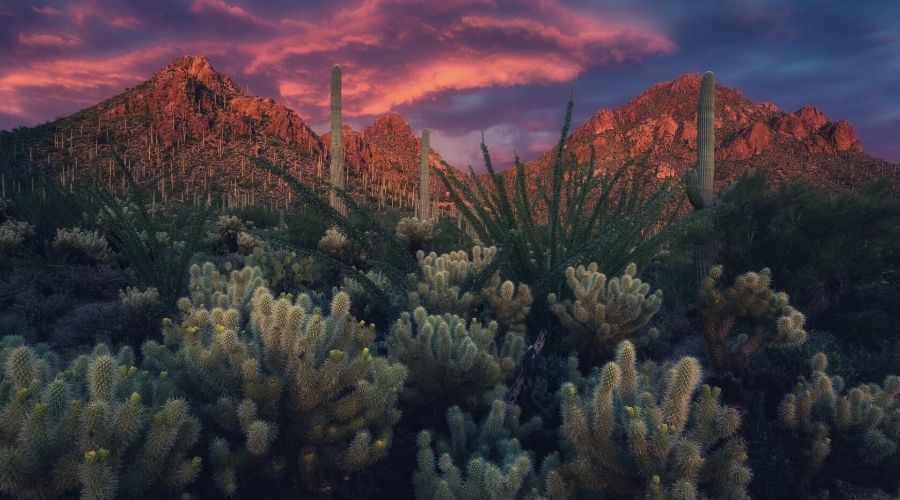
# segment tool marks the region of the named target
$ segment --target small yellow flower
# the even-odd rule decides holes
[[[216,324],[214,330],[215,328],[215,333],[220,334],[224,333],[226,329],[226,328],[224,325],[220,324]]]
[[[186,328],[186,332],[190,335],[195,335],[199,330],[198,328],[194,326],[191,326]]]

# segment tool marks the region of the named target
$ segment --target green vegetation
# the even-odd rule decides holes
[[[426,213],[376,212],[333,183],[303,184],[286,169],[258,157],[253,162],[284,180],[295,196],[290,210],[196,208],[157,202],[149,187],[132,184],[120,196],[87,184],[69,192],[46,181],[17,186],[0,204],[0,496],[16,498],[255,498],[263,491],[277,497],[331,498],[552,499],[840,498],[853,490],[888,498],[900,489],[900,351],[896,334],[900,205],[882,187],[830,196],[798,182],[770,190],[760,175],[745,177],[697,211],[682,217],[682,187],[652,181],[644,165],[630,164],[609,173],[577,160],[577,145],[567,143],[571,101],[549,181],[530,190],[520,161],[513,177],[495,173],[485,146],[488,178],[457,181],[438,169],[474,239],[449,218],[428,218]],[[696,175],[711,192],[712,152],[704,144],[691,189]],[[710,260],[699,284],[695,280],[698,241]],[[812,357],[812,373],[796,361]]]

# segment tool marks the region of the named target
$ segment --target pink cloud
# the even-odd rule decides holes
[[[83,42],[78,36],[69,34],[29,34],[19,33],[17,40],[20,45],[31,47],[73,47],[81,45]]]
[[[470,2],[442,2],[438,11],[411,0],[370,0],[345,7],[323,22],[288,19],[279,20],[280,29],[268,40],[252,44],[247,50],[252,58],[245,71],[250,74],[277,74],[280,94],[301,111],[319,117],[327,104],[327,88],[322,77],[332,63],[339,63],[345,68],[344,79],[345,113],[351,117],[374,116],[402,106],[431,99],[445,92],[533,84],[550,84],[571,81],[589,69],[611,63],[640,60],[648,56],[675,51],[675,44],[662,35],[635,26],[607,21],[594,14],[544,1],[523,2],[518,16],[509,16],[494,2],[474,0]],[[206,3],[225,3],[220,0],[195,0]],[[378,66],[371,63],[371,57],[380,57]],[[404,56],[393,61],[391,56],[400,53]]]
[[[108,21],[109,25],[119,28],[128,29],[132,29],[143,25],[143,22],[132,16],[119,16],[115,17]]]
[[[58,16],[64,13],[60,10],[50,6],[44,6],[40,7],[32,6],[32,11],[42,14],[48,17]]]
[[[6,71],[0,78],[0,113],[29,117],[29,108],[33,103],[34,93],[38,91],[42,94],[53,93],[65,94],[68,100],[89,105],[122,91],[126,87],[145,80],[148,76],[142,66],[146,61],[169,57],[174,53],[172,47],[161,46],[151,49],[141,50],[109,58],[76,58],[47,61],[38,61]]]
[[[230,4],[222,0],[195,0],[191,5],[191,12],[198,14],[212,13],[225,15],[232,18],[248,22],[252,24],[271,26],[272,23],[262,20],[238,6]]]

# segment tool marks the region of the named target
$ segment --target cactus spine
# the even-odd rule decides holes
[[[430,218],[430,183],[429,158],[429,147],[430,133],[428,129],[423,129],[422,133],[420,167],[420,196],[419,219],[424,221]]]
[[[714,185],[715,163],[714,157],[715,147],[715,133],[714,129],[715,113],[715,77],[711,71],[707,71],[703,76],[700,88],[697,125],[698,132],[697,147],[698,152],[696,165],[688,172],[686,179],[687,195],[692,205],[699,210],[712,206],[715,201]],[[709,272],[712,251],[709,244],[704,243],[697,247],[695,258],[696,277],[698,285]]]
[[[331,138],[330,181],[337,188],[344,189],[344,179],[345,175],[343,161],[343,151],[341,131],[341,66],[335,65],[332,70],[331,79],[331,100],[330,104],[331,118]],[[346,215],[346,208],[344,202],[336,192],[332,191],[329,198],[331,207],[342,215]]]

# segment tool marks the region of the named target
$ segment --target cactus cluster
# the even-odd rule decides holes
[[[475,498],[506,499],[519,498],[530,490],[529,480],[533,478],[532,457],[521,449],[519,440],[542,426],[541,418],[535,417],[525,423],[520,423],[520,409],[495,399],[481,423],[477,424],[471,415],[454,406],[447,410],[446,419],[449,435],[446,439],[438,439],[436,446],[432,445],[433,435],[428,431],[421,431],[417,437],[418,452],[417,459],[418,467],[413,477],[416,497],[420,499],[471,499]]]
[[[567,340],[572,344],[578,346],[582,354],[589,360],[600,360],[608,357],[617,343],[647,324],[660,308],[662,301],[662,291],[658,290],[649,296],[650,286],[636,277],[636,266],[632,263],[627,266],[622,276],[607,280],[607,276],[599,271],[596,263],[590,263],[587,268],[580,264],[577,268],[570,267],[565,271],[566,282],[574,297],[574,301],[559,302],[555,294],[548,295],[551,310],[568,330]]]
[[[602,492],[619,498],[686,499],[706,497],[731,498],[749,498],[745,490],[752,474],[744,464],[746,458],[745,445],[737,433],[742,418],[735,409],[720,405],[720,389],[700,384],[702,375],[699,363],[695,358],[685,357],[671,365],[658,366],[649,361],[638,369],[634,346],[626,339],[616,347],[615,360],[604,365],[594,382],[593,391],[582,396],[574,384],[568,383],[561,388],[563,429],[574,450],[573,456],[547,476],[547,492],[554,498],[568,498],[583,491]]]
[[[507,332],[502,342],[498,344],[498,325],[494,321],[485,326],[473,319],[468,325],[461,317],[452,314],[429,315],[423,307],[417,307],[411,316],[407,311],[395,322],[387,338],[390,356],[408,367],[409,373],[403,399],[413,405],[426,405],[435,411],[455,405],[473,409],[482,407],[498,393],[502,395],[506,384],[513,377],[524,354],[525,344],[522,334]]]
[[[862,465],[876,471],[880,465],[894,462],[893,488],[900,486],[896,472],[900,471],[900,377],[893,375],[887,376],[882,384],[864,384],[847,390],[841,377],[827,374],[828,358],[824,353],[818,353],[811,358],[811,374],[808,380],[801,380],[792,392],[783,399],[779,407],[778,415],[780,424],[801,439],[799,447],[803,452],[803,467],[805,474],[811,476],[821,468],[833,449],[839,449],[843,453],[834,460],[848,461],[834,470],[844,470]]]
[[[180,324],[164,320],[164,344],[149,342],[142,347],[146,362],[171,372],[175,385],[197,403],[215,426],[209,454],[215,483],[225,495],[237,493],[241,477],[286,479],[297,492],[314,488],[323,475],[360,470],[385,456],[390,445],[392,427],[400,417],[395,405],[406,373],[403,366],[370,354],[375,329],[350,317],[350,301],[347,293],[338,292],[332,300],[330,314],[324,314],[307,295],[274,297],[262,282],[256,267],[232,272],[227,280],[209,265],[192,269],[191,296],[178,302],[183,315]]]
[[[530,311],[533,300],[530,288],[527,284],[520,283],[518,287],[511,281],[507,280],[502,282],[499,273],[495,273],[491,279],[481,291],[481,296],[489,310],[492,318],[498,322],[501,330],[523,333],[527,332],[525,322]]]
[[[359,252],[353,245],[343,232],[337,227],[333,227],[326,230],[324,234],[318,243],[318,248],[333,258],[344,262],[351,263],[355,262],[359,257]]]
[[[26,222],[10,219],[0,224],[0,251],[7,252],[15,248],[34,234],[34,229],[32,225]]]
[[[261,269],[261,274],[271,286],[275,290],[287,291],[294,290],[301,285],[313,283],[321,277],[313,256],[300,256],[295,251],[284,249],[275,249],[267,245],[260,245],[253,248],[252,252],[247,256],[244,262],[246,267],[257,267]]]
[[[771,289],[771,272],[767,267],[759,272],[748,272],[737,277],[732,285],[723,289],[719,285],[723,272],[722,266],[713,266],[703,280],[699,291],[697,308],[700,319],[702,332],[710,358],[716,371],[743,370],[763,345],[781,348],[797,346],[805,342],[807,334],[804,328],[805,316],[790,305],[788,295]],[[731,336],[738,321],[747,323],[753,328],[751,333]]]
[[[199,422],[190,416],[188,404],[183,399],[172,399],[172,388],[165,372],[156,375],[136,369],[131,349],[124,348],[114,357],[102,343],[90,354],[77,357],[68,369],[58,370],[54,356],[41,355],[32,348],[22,345],[13,348],[8,341],[0,356],[4,368],[0,390],[0,492],[15,498],[44,498],[65,496],[80,492],[82,498],[134,498],[144,496],[173,496],[183,491],[198,475],[203,461],[190,453],[199,436]]]
[[[414,290],[408,294],[411,307],[424,306],[429,312],[439,314],[447,313],[468,316],[471,310],[480,304],[482,298],[477,294],[460,290],[462,285],[470,276],[481,272],[490,265],[497,252],[497,247],[488,247],[474,246],[470,254],[462,250],[439,255],[434,252],[427,254],[420,250],[416,255],[422,276],[422,281],[413,281]]]
[[[399,238],[407,244],[408,248],[420,250],[431,244],[434,238],[436,219],[423,219],[408,217],[403,217],[398,222],[396,226],[395,232]]]
[[[96,231],[87,230],[77,227],[70,229],[58,229],[55,238],[52,243],[54,248],[76,261],[93,264],[103,263],[108,261],[111,253],[107,240]]]

